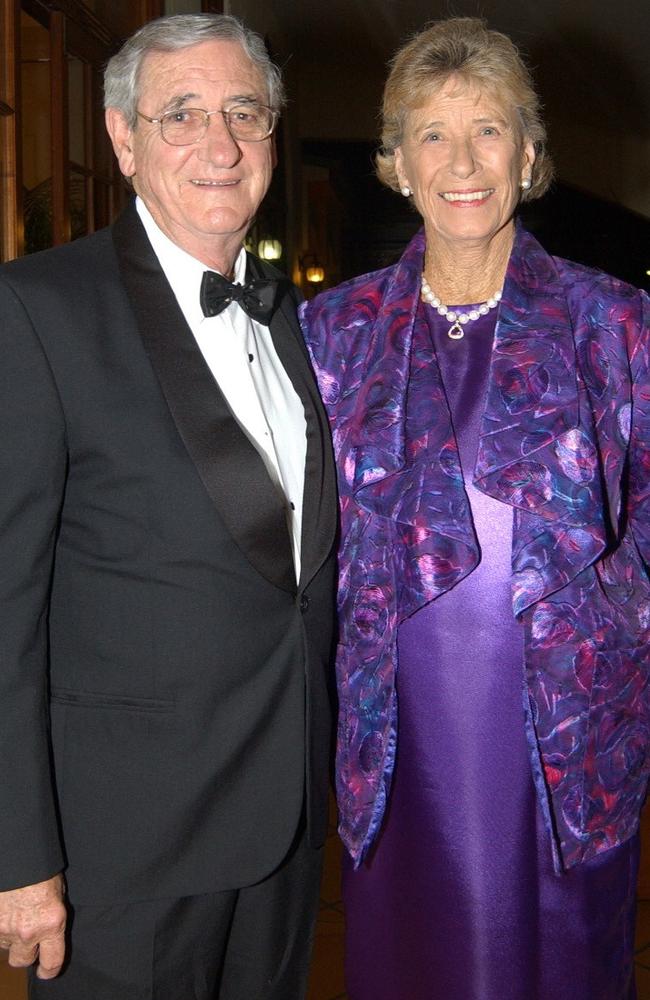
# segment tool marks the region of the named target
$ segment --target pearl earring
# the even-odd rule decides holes
[[[530,178],[523,178],[520,185],[523,191],[524,190],[528,190],[532,187],[532,182]]]
[[[409,187],[405,185],[400,188],[401,193],[404,197],[408,197],[412,194],[410,187]]]

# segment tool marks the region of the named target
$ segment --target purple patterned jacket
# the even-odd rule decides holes
[[[477,488],[515,509],[512,557],[513,608],[525,631],[525,709],[533,772],[551,838],[556,869],[568,868],[626,840],[635,832],[650,770],[650,432],[650,302],[645,294],[601,273],[547,255],[530,235],[518,226],[500,306],[474,478]],[[337,781],[341,836],[359,864],[381,824],[394,763],[397,731],[396,634],[399,623],[471,572],[480,559],[438,365],[411,352],[423,262],[424,234],[415,236],[396,266],[352,280],[302,305],[302,323],[332,426],[341,497],[340,630],[337,670],[340,704]]]

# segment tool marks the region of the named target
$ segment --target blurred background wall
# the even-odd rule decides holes
[[[376,147],[377,115],[388,61],[400,43],[430,20],[450,15],[480,15],[512,37],[526,55],[543,98],[558,178],[552,193],[527,211],[526,221],[551,251],[605,268],[638,285],[650,285],[650,5],[644,0],[544,0],[365,0],[0,0],[0,254],[4,259],[89,232],[113,218],[127,195],[111,158],[101,119],[101,68],[107,57],[136,26],[159,14],[210,10],[235,14],[263,35],[273,56],[283,69],[290,98],[277,136],[281,161],[271,191],[249,236],[252,248],[267,238],[280,244],[280,263],[308,293],[393,260],[418,223],[401,198],[383,190],[373,176],[372,159]],[[308,283],[305,272],[315,267],[323,282]]]

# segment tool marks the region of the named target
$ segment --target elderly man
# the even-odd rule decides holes
[[[1,411],[0,581],[0,941],[14,966],[32,966],[32,998],[191,1000],[294,1000],[304,993],[325,829],[329,720],[327,676],[333,619],[335,496],[326,425],[295,320],[294,287],[241,247],[271,179],[281,83],[259,37],[228,16],[179,15],[154,21],[137,32],[111,61],[106,72],[106,122],[121,170],[138,196],[111,228],[67,246],[12,263],[0,269]]]

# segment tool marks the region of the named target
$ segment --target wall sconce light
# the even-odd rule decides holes
[[[261,239],[258,243],[258,254],[260,258],[266,261],[276,261],[280,259],[282,255],[282,245],[279,240],[269,236]]]
[[[304,272],[306,280],[311,284],[319,284],[323,282],[325,277],[325,271],[317,255],[310,253],[306,253],[299,261],[300,269]]]

